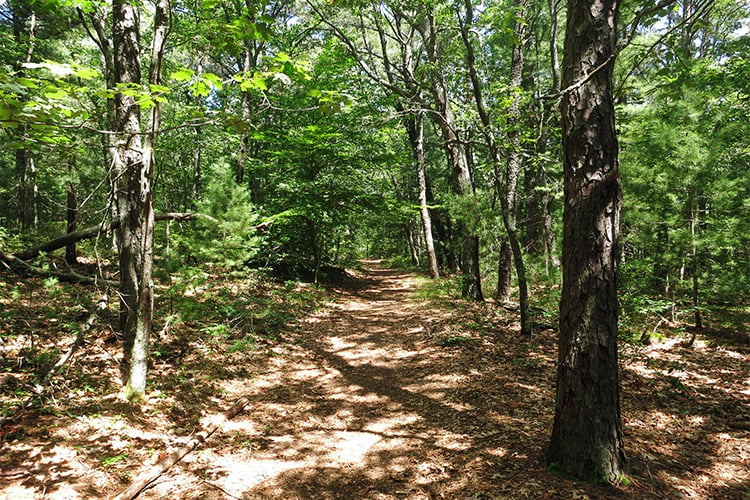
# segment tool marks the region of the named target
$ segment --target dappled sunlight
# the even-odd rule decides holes
[[[554,414],[555,330],[539,330],[532,339],[517,337],[517,315],[489,304],[457,303],[437,310],[435,303],[416,298],[410,288],[414,280],[399,271],[376,269],[335,289],[336,300],[320,310],[309,310],[280,334],[283,341],[263,343],[229,352],[219,344],[243,339],[237,331],[220,338],[211,334],[190,336],[173,346],[163,343],[155,367],[165,378],[155,380],[147,402],[137,409],[121,401],[112,389],[104,397],[78,393],[82,406],[66,409],[65,426],[55,426],[60,417],[38,417],[36,426],[25,429],[25,439],[7,440],[0,455],[0,498],[105,498],[134,479],[134,475],[168,457],[211,422],[223,422],[220,429],[141,494],[141,498],[269,499],[356,498],[368,499],[503,498],[734,498],[750,480],[747,423],[750,382],[745,353],[711,345],[700,337],[691,350],[674,340],[643,348],[624,343],[621,357],[623,425],[634,485],[609,488],[572,481],[547,473],[543,454]],[[116,360],[94,343],[102,371],[117,377]],[[241,396],[247,403],[242,413],[225,422],[221,413]],[[243,295],[242,287],[229,289],[227,293]],[[30,438],[44,446],[29,446]],[[181,350],[190,343],[189,356]]]

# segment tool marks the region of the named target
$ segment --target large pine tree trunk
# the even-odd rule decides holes
[[[555,419],[547,460],[554,468],[577,478],[616,483],[621,479],[625,462],[620,412],[617,349],[618,300],[617,296],[620,225],[621,187],[618,166],[618,147],[615,129],[612,84],[618,8],[618,0],[569,0],[564,54],[562,111],[565,191],[563,255],[563,287],[562,291]]]

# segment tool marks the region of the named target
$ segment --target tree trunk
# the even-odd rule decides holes
[[[151,160],[149,151],[144,152],[141,136],[141,113],[135,97],[119,92],[115,94],[115,127],[117,145],[113,170],[116,191],[115,196],[119,224],[120,308],[120,327],[123,332],[124,344],[124,372],[129,374],[126,389],[127,399],[136,402],[144,397],[146,368],[144,350],[147,354],[153,311],[153,286],[152,275],[153,253],[153,213]],[[115,84],[126,87],[141,84],[139,33],[139,11],[129,0],[113,0],[113,32]]]
[[[427,200],[427,182],[425,168],[424,135],[424,117],[421,112],[417,118],[417,146],[415,149],[415,155],[419,193],[420,213],[422,221],[430,274],[434,278],[439,278],[440,276],[432,230],[432,223]]]
[[[104,121],[102,125],[106,130],[117,131],[114,91],[115,87],[115,67],[113,42],[107,34],[107,15],[99,10],[98,6],[92,3],[88,6],[86,15],[81,8],[77,9],[79,18],[91,39],[99,49],[101,58],[101,64],[105,81],[105,86],[108,92],[105,111],[103,115]],[[102,134],[103,158],[103,165],[109,177],[112,218],[117,220],[119,216],[117,197],[117,170],[121,162],[118,156],[117,147],[118,137],[114,134]],[[112,235],[113,241],[113,248],[119,249],[119,233],[115,231]],[[87,15],[94,32],[88,28],[85,20]]]
[[[129,195],[137,195],[137,202],[133,204],[133,197],[128,201],[137,208],[131,212],[131,219],[124,219],[121,228],[126,225],[125,221],[134,223],[130,234],[138,240],[134,246],[138,252],[133,267],[136,277],[135,294],[138,300],[128,304],[131,308],[128,315],[126,341],[132,340],[131,350],[129,358],[129,377],[126,389],[126,396],[133,402],[144,400],[148,367],[149,347],[153,316],[154,285],[152,276],[153,266],[154,213],[153,204],[154,151],[161,119],[161,105],[158,101],[149,109],[147,131],[143,137],[142,148],[139,165],[131,171]],[[165,44],[168,31],[170,6],[168,0],[156,0],[154,16],[154,32],[150,52],[149,85],[159,86],[162,82],[162,64]],[[134,62],[140,62],[136,48]],[[134,32],[136,42],[138,34],[136,25]],[[137,16],[137,10],[133,9],[133,13]],[[126,240],[122,240],[124,249]]]
[[[527,4],[526,0],[518,0],[517,20],[515,24],[514,31],[516,42],[513,48],[510,69],[511,74],[509,83],[511,95],[511,105],[508,111],[508,139],[509,147],[504,186],[505,192],[501,199],[503,220],[512,254],[517,276],[519,291],[520,319],[521,334],[527,336],[532,334],[531,322],[529,316],[529,308],[528,287],[525,263],[517,229],[517,202],[518,184],[522,163],[520,133],[520,87],[522,82],[523,58],[523,46],[526,40],[526,16]]]
[[[496,295],[508,299],[510,280],[503,272],[514,264],[518,281],[519,289],[521,328],[522,334],[531,335],[531,324],[528,313],[529,305],[525,264],[517,231],[516,223],[518,180],[522,164],[519,127],[520,115],[520,96],[518,92],[521,82],[523,63],[523,47],[526,35],[526,27],[525,18],[527,5],[525,1],[518,2],[517,21],[514,28],[517,42],[512,53],[510,86],[512,103],[509,112],[508,122],[509,128],[508,134],[509,144],[508,159],[501,191],[502,218],[507,237],[503,239],[498,268],[498,286]],[[483,127],[483,131],[490,153],[498,185],[500,182],[500,155],[493,131],[490,117],[485,105],[480,81],[476,69],[474,50],[469,34],[473,21],[473,6],[470,0],[464,0],[465,16],[463,22],[459,21],[462,38],[466,52],[466,63],[469,73],[475,102]],[[509,247],[511,252],[504,252],[506,243]]]
[[[690,222],[691,234],[691,264],[692,286],[692,300],[694,312],[695,329],[703,329],[703,324],[702,315],[700,305],[699,268],[699,257],[697,239],[697,229],[699,226],[699,211],[695,200],[691,207],[691,218]]]
[[[201,167],[202,159],[201,161],[202,153],[202,127],[199,126],[195,128],[195,149],[193,153],[193,165],[192,188],[192,198],[190,204],[192,208],[197,208],[197,202],[200,198],[201,192],[201,184],[202,178]]]
[[[428,188],[425,167],[424,134],[424,112],[419,112],[417,116],[407,120],[406,126],[415,162],[419,193],[420,213],[430,275],[434,278],[439,278],[440,274],[434,240],[432,232],[432,220],[428,206]]]
[[[419,233],[414,220],[412,219],[404,224],[404,228],[409,249],[411,264],[417,268],[420,264],[420,250]]]
[[[194,209],[197,207],[197,203],[200,198],[202,178],[202,170],[201,166],[202,162],[202,147],[203,127],[197,126],[195,129],[195,148],[193,152],[192,198],[190,201],[190,207]],[[196,73],[200,75],[203,71],[203,63],[201,58],[198,63],[197,69]],[[199,96],[196,97],[196,102],[199,107],[203,105],[203,99]]]
[[[501,240],[498,261],[498,277],[495,297],[499,302],[504,303],[510,301],[512,270],[512,251],[507,239],[506,237]]]
[[[23,146],[15,150],[15,159],[18,182],[17,201],[17,209],[18,219],[22,230],[29,229],[38,225],[38,186],[36,180],[36,167],[32,151]],[[28,16],[28,31],[26,27],[25,16],[19,9],[17,2],[13,2],[11,6],[12,18],[15,41],[19,52],[24,51],[24,57],[16,60],[16,71],[23,77],[23,64],[32,62],[35,47],[37,26],[35,13],[32,9]],[[27,126],[20,126],[18,133],[22,142],[27,140]]]
[[[441,132],[447,158],[452,170],[452,178],[455,190],[458,195],[466,197],[474,196],[474,186],[464,145],[457,133],[455,120],[448,94],[438,51],[434,12],[430,10],[424,14],[417,26],[424,42],[427,56],[431,64],[430,85],[437,112],[434,117]],[[479,255],[479,238],[460,223],[458,228],[462,238],[461,266],[462,280],[462,297],[469,300],[482,301],[481,281]]]
[[[17,172],[19,181],[18,188],[18,217],[22,230],[26,230],[37,226],[38,222],[37,202],[38,198],[38,187],[36,181],[36,169],[33,154],[29,149],[23,147],[16,150],[15,155]],[[21,127],[23,135],[25,135],[25,127]]]
[[[546,458],[551,467],[567,475],[582,479],[616,483],[622,479],[625,461],[620,412],[617,348],[618,299],[617,294],[620,227],[621,191],[612,94],[612,77],[617,27],[618,0],[569,0],[564,54],[562,112],[564,163],[564,194],[563,285],[560,312],[560,327],[555,416],[550,444]]]
[[[430,215],[437,238],[435,248],[438,261],[438,267],[449,270],[449,272],[455,272],[458,268],[452,240],[452,228],[449,219],[442,209],[430,209]],[[431,191],[429,183],[427,185],[427,195],[428,205],[434,202],[434,198]]]
[[[68,182],[66,197],[66,209],[67,231],[68,234],[74,233],[77,229],[77,217],[78,209],[76,185],[73,181],[72,176],[74,168],[74,163],[71,158],[69,165],[69,173],[71,177]],[[71,265],[77,263],[77,256],[76,241],[72,241],[66,245],[66,252],[65,261]]]

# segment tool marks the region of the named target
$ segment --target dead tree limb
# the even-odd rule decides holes
[[[87,276],[77,273],[71,269],[67,272],[55,270],[45,269],[34,266],[23,260],[18,258],[14,255],[6,255],[1,256],[5,264],[11,267],[36,276],[47,277],[53,277],[64,282],[94,285],[101,284],[117,288],[120,284],[116,281],[100,278]]]
[[[167,457],[140,474],[132,484],[125,490],[116,496],[114,500],[133,500],[165,472],[189,453],[201,444],[205,442],[224,422],[232,419],[242,411],[247,404],[247,398],[241,397],[227,412],[215,416],[210,424],[184,445],[172,453]]]
[[[29,261],[35,259],[42,253],[50,252],[58,249],[63,248],[72,243],[87,239],[91,239],[100,234],[109,232],[117,228],[120,223],[119,219],[92,226],[76,231],[68,233],[36,247],[29,248],[12,254],[4,254],[0,255],[0,259],[9,263],[11,257],[25,261]],[[204,214],[194,213],[163,213],[155,215],[155,221],[175,220],[180,221],[194,220],[200,218],[205,218],[213,222],[219,222],[210,216]]]

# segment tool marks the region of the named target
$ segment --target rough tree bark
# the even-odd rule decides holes
[[[618,146],[615,129],[612,83],[619,0],[568,0],[568,17],[564,49],[562,111],[564,166],[564,192],[563,285],[560,312],[560,326],[555,419],[546,461],[555,469],[577,478],[616,483],[623,477],[625,461],[620,413],[617,347],[618,298],[617,294],[620,227],[621,184],[618,166]]]
[[[117,91],[115,97],[115,121],[116,143],[112,171],[117,218],[120,222],[118,229],[120,281],[120,328],[123,332],[124,348],[123,372],[129,376],[125,391],[129,400],[136,402],[144,397],[145,383],[131,382],[133,365],[141,362],[139,355],[133,356],[134,345],[141,346],[150,335],[153,311],[153,284],[152,275],[153,253],[153,204],[151,162],[145,161],[141,133],[141,113],[135,97],[119,90],[141,86],[139,15],[138,8],[128,0],[113,0],[113,14],[114,81]]]

